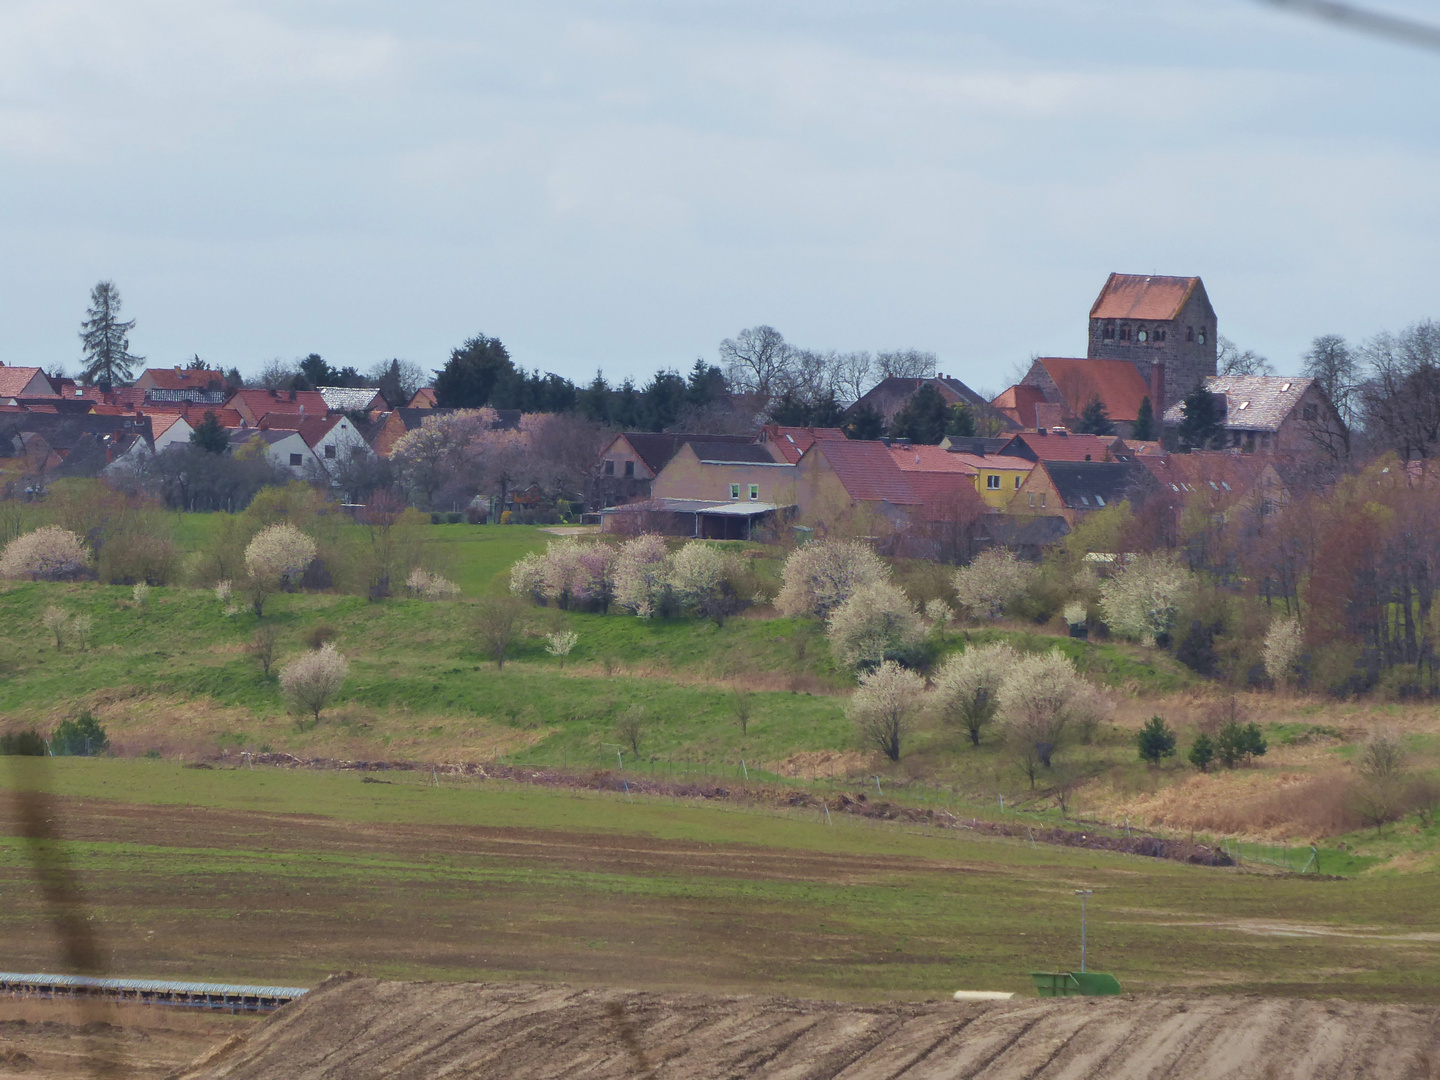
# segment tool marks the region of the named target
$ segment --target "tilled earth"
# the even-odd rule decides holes
[[[776,998],[581,990],[561,985],[404,983],[344,976],[333,979],[245,1034],[237,1034],[176,1076],[176,1080],[413,1080],[446,1076],[519,1080],[578,1077],[690,1080],[749,1077],[794,1080],[956,1080],[982,1077],[1039,1080],[1204,1080],[1227,1078],[1333,1080],[1375,1077],[1430,1080],[1440,1056],[1440,1008],[1245,997],[1128,997],[1017,1001],[998,1004],[858,1005]]]

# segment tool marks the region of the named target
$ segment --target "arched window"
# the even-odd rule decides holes
[[[1187,327],[1187,334],[1186,338],[1187,342],[1194,342],[1195,338],[1195,332],[1193,327]]]
[[[1202,345],[1206,343],[1206,333],[1204,328],[1202,327],[1198,334],[1198,343]]]
[[[1107,324],[1103,327],[1102,336],[1104,340],[1113,340],[1115,337],[1115,328],[1113,324]]]
[[[1164,328],[1158,328],[1155,332],[1155,340],[1158,342],[1163,342],[1166,340],[1167,332]]]
[[[1145,343],[1148,339],[1148,333],[1146,329],[1142,328],[1137,330],[1136,336],[1136,340],[1141,343]]]
[[[1127,326],[1122,326],[1119,331],[1119,340],[1128,341],[1130,336],[1130,328]]]

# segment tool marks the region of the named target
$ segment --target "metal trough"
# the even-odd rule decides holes
[[[37,973],[26,974],[0,972],[0,994],[42,999],[79,999],[146,1004],[230,1012],[269,1012],[308,992],[308,988],[157,980],[119,979]]]

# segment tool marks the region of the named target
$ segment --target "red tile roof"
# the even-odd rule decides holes
[[[413,408],[432,408],[436,406],[436,396],[433,387],[425,387],[416,391],[406,407]]]
[[[791,427],[775,425],[766,425],[762,429],[757,441],[769,447],[778,460],[794,464],[815,441],[825,439],[845,439],[844,431],[837,428]]]
[[[1194,289],[1200,282],[1199,277],[1182,277],[1126,275],[1112,273],[1091,309],[1090,318],[1119,319],[1170,320],[1177,317]]]
[[[150,415],[152,436],[157,438],[184,419],[179,413],[168,413],[166,414],[154,414]]]
[[[1089,460],[1098,462],[1111,460],[1111,448],[1117,444],[1123,447],[1123,442],[1115,437],[1068,433],[1064,434],[1026,433],[1016,434],[1000,453],[1024,457],[1041,461],[1080,461]]]
[[[210,369],[192,370],[177,367],[169,368],[146,369],[136,381],[137,385],[144,384],[144,388],[153,388],[159,390],[202,390],[212,388],[223,389],[225,376],[222,371]]]
[[[851,498],[860,501],[885,502],[895,505],[920,505],[941,497],[974,490],[970,474],[953,470],[929,472],[901,470],[890,448],[882,441],[818,440],[810,451],[822,454]]]
[[[0,397],[35,396],[34,394],[26,395],[26,390],[30,383],[39,375],[43,374],[39,367],[17,367],[5,365],[0,365]]]
[[[192,404],[179,402],[167,402],[163,403],[148,403],[140,410],[143,414],[155,417],[165,415],[180,415],[193,427],[198,427],[204,420],[206,413],[214,413],[219,424],[224,428],[241,428],[245,423],[243,417],[235,410],[222,407]]]
[[[1068,409],[1078,417],[1094,397],[1098,397],[1105,405],[1109,419],[1121,421],[1136,420],[1142,399],[1149,395],[1149,388],[1134,365],[1128,361],[1079,358],[1062,358],[1048,357],[1037,360],[1059,390]]]
[[[953,453],[938,446],[921,445],[905,447],[891,446],[890,451],[893,460],[903,473],[952,473],[973,477],[977,471],[966,455]]]
[[[248,412],[257,420],[268,413],[302,413],[324,417],[329,411],[322,395],[315,391],[275,391],[263,389],[241,389],[225,402],[225,407],[235,409],[243,415]]]
[[[1037,405],[1045,402],[1044,393],[1037,387],[1016,384],[1010,387],[994,399],[991,403],[991,407],[1022,427],[1034,427],[1037,423],[1035,409]]]

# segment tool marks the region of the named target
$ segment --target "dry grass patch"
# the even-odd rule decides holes
[[[869,757],[858,752],[828,750],[824,751],[802,752],[793,754],[775,765],[779,776],[811,780],[835,777],[844,778],[869,772]]]

